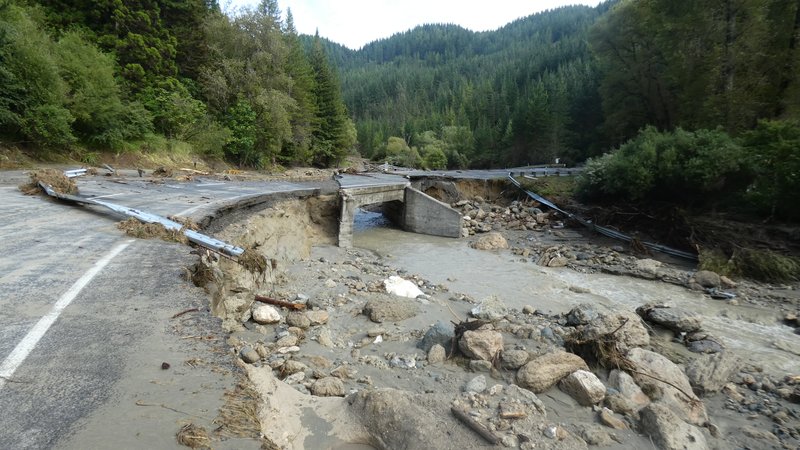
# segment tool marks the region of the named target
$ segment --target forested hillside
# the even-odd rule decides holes
[[[551,162],[557,157],[579,161],[604,149],[599,129],[603,118],[598,90],[600,76],[588,43],[588,30],[609,7],[604,5],[597,8],[581,6],[567,7],[517,20],[495,31],[476,33],[454,25],[426,25],[368,44],[358,52],[330,43],[328,49],[340,71],[345,101],[356,122],[361,153],[369,157],[389,157],[399,164],[419,164],[422,158],[429,167],[472,167]],[[387,146],[389,137],[401,138],[409,147],[395,139]]]
[[[189,151],[250,167],[263,167],[278,164],[337,164],[353,146],[356,132],[342,101],[338,81],[319,40],[314,40],[307,52],[301,44],[290,15],[284,20],[276,0],[264,0],[254,9],[239,11],[231,17],[222,14],[216,0],[29,0],[0,0],[0,144],[20,147],[37,156],[49,153],[76,155],[90,163],[97,151],[150,150]]]
[[[719,128],[735,136],[756,126],[758,119],[797,119],[800,100],[798,45],[800,5],[796,0],[716,0],[709,2],[679,2],[664,0],[626,0],[605,2],[596,8],[577,6],[556,9],[517,20],[496,31],[477,33],[452,25],[427,25],[372,43],[357,52],[328,42],[328,49],[341,74],[344,97],[357,125],[360,150],[366,156],[437,168],[445,158],[447,167],[492,166],[553,162],[555,157],[574,163],[610,150],[634,136],[648,124],[660,130]]]

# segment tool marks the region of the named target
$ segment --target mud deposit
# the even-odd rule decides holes
[[[798,448],[800,440],[800,336],[796,335],[797,286],[767,286],[716,278],[675,261],[632,255],[629,250],[564,227],[559,218],[525,203],[486,203],[498,190],[475,185],[456,206],[476,217],[483,213],[482,223],[465,223],[467,238],[456,240],[415,235],[388,228],[356,225],[355,250],[334,247],[337,205],[335,197],[282,202],[213,224],[219,237],[260,252],[273,263],[264,274],[251,274],[231,261],[204,254],[201,259],[214,314],[221,316],[235,362],[244,367],[261,397],[260,420],[266,448],[396,449],[489,447],[574,449],[596,445],[611,448]],[[388,294],[384,280],[399,275],[425,294],[414,299]],[[254,301],[255,295],[305,305],[299,312]],[[379,215],[363,215],[366,223],[381,223]]]

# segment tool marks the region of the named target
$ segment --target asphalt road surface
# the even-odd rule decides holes
[[[160,241],[130,239],[115,227],[120,218],[102,208],[71,205],[40,196],[24,196],[16,186],[26,180],[22,172],[0,172],[0,380],[0,449],[83,448],[179,448],[174,433],[189,419],[213,429],[212,421],[220,404],[223,390],[235,385],[235,374],[228,370],[211,371],[209,346],[223,343],[224,336],[210,337],[216,327],[207,314],[188,314],[172,320],[173,314],[191,308],[207,308],[205,293],[184,280],[182,273],[195,260],[188,246]],[[162,215],[200,216],[222,205],[275,192],[305,191],[319,187],[319,183],[242,183],[211,180],[158,183],[136,178],[112,179],[98,176],[79,179],[80,194],[98,196],[108,201]],[[228,440],[216,447],[240,448],[259,447],[256,441]],[[185,365],[193,357],[209,364]],[[161,369],[162,361],[171,364],[168,370]],[[230,357],[220,357],[221,368]]]

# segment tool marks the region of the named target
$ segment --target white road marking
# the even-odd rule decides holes
[[[74,283],[70,288],[53,306],[48,313],[41,318],[18,344],[6,359],[0,365],[0,390],[5,384],[7,379],[11,377],[23,362],[63,311],[89,283],[93,278],[103,270],[110,262],[115,257],[131,244],[135,240],[128,240],[114,248],[102,258]]]
[[[200,187],[215,186],[224,185],[227,183],[218,182],[216,183],[209,183],[197,184],[196,187]]]

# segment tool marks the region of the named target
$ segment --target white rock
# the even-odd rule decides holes
[[[401,297],[412,298],[416,298],[420,296],[424,296],[424,293],[412,282],[404,279],[398,276],[391,276],[383,282],[387,292]]]
[[[254,321],[260,324],[270,324],[279,323],[282,318],[280,314],[277,309],[270,305],[262,304],[254,304],[252,308],[252,317]]]
[[[487,386],[486,379],[484,375],[478,375],[467,383],[464,389],[466,393],[467,392],[481,393],[486,390]]]
[[[560,389],[572,397],[583,406],[590,406],[598,403],[605,398],[606,388],[594,373],[584,370],[577,370],[562,380],[559,384]]]

